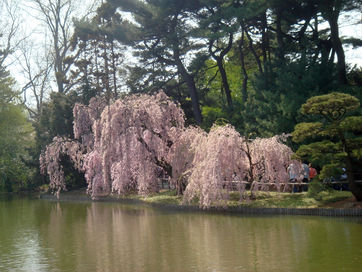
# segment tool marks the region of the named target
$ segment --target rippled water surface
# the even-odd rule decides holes
[[[144,271],[287,271],[362,271],[362,218],[341,218],[286,216],[242,216],[169,211],[136,205],[125,205],[118,203],[64,202],[59,203],[35,199],[0,197],[0,271],[81,271],[139,272]]]

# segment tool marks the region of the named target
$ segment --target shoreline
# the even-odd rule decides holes
[[[262,207],[234,206],[222,207],[212,206],[207,209],[204,209],[196,205],[188,205],[156,202],[150,202],[140,198],[105,196],[107,197],[101,197],[96,200],[92,200],[85,192],[72,192],[62,192],[59,197],[59,200],[55,195],[48,193],[40,193],[38,196],[39,199],[51,201],[68,202],[110,202],[126,204],[144,205],[156,208],[160,208],[169,210],[210,213],[230,214],[249,215],[291,215],[314,216],[341,217],[358,217],[362,216],[362,208],[342,208],[328,207],[306,208],[271,207]]]

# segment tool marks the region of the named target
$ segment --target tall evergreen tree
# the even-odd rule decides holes
[[[108,2],[112,4],[122,12],[129,12],[132,16],[132,20],[124,20],[114,31],[114,36],[128,45],[132,45],[136,55],[143,66],[151,68],[155,65],[166,66],[168,71],[174,73],[184,81],[187,87],[191,101],[195,121],[200,124],[202,121],[199,98],[199,94],[195,85],[195,76],[190,70],[188,65],[193,57],[193,52],[197,51],[200,47],[200,41],[189,39],[190,32],[194,30],[197,25],[191,11],[195,10],[199,5],[198,1],[184,1],[168,0],[156,1],[154,0],[146,1],[113,0]]]
[[[75,33],[73,34],[72,43],[73,51],[80,51],[79,57],[74,61],[75,67],[72,71],[72,75],[71,80],[80,94],[85,98],[85,104],[92,97],[96,95],[104,95],[111,99],[116,99],[120,94],[122,85],[120,73],[121,65],[124,61],[124,54],[123,56],[124,47],[115,39],[111,30],[120,23],[120,19],[119,15],[114,13],[112,6],[107,3],[98,8],[96,16],[91,20],[84,19],[75,22]]]
[[[362,117],[359,115],[350,116],[352,112],[359,108],[361,102],[355,97],[347,94],[334,92],[329,94],[312,97],[302,106],[301,110],[305,115],[316,115],[320,122],[299,123],[295,128],[293,135],[293,140],[297,142],[301,142],[309,138],[313,139],[311,143],[299,147],[297,154],[304,159],[306,158],[322,165],[321,177],[324,178],[330,177],[344,167],[346,168],[347,178],[349,185],[351,191],[358,201],[362,201],[362,185],[355,181],[361,179],[362,175],[361,171],[362,143],[361,130],[362,132]]]

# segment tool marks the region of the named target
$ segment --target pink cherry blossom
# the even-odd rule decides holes
[[[161,91],[154,95],[134,95],[119,99],[108,105],[103,98],[93,98],[88,105],[76,104],[73,110],[75,140],[62,137],[55,137],[52,143],[46,147],[40,158],[41,172],[49,175],[51,188],[58,193],[66,188],[64,173],[60,156],[67,155],[78,170],[83,172],[88,185],[88,193],[94,198],[112,193],[121,194],[137,193],[145,196],[158,191],[158,179],[162,171],[170,176],[170,183],[180,193],[184,193],[185,203],[197,198],[200,206],[206,208],[212,205],[225,205],[231,190],[239,190],[241,198],[248,184],[252,191],[275,189],[279,191],[284,188],[289,179],[287,168],[291,162],[292,150],[282,142],[280,136],[250,140],[242,136],[230,125],[212,127],[209,134],[197,127],[185,127],[184,113],[180,107]]]

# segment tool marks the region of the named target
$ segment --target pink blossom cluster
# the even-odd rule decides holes
[[[199,205],[203,207],[207,207],[214,203],[218,205],[228,199],[229,192],[233,187],[232,182],[238,177],[245,181],[248,167],[245,154],[241,148],[244,141],[237,131],[230,125],[224,126],[214,126],[206,136],[202,137],[196,147],[188,184],[185,193],[185,200],[190,200],[196,197],[199,198]]]
[[[161,91],[154,95],[135,95],[120,99],[107,106],[103,99],[92,99],[88,106],[77,104],[74,108],[74,130],[75,140],[56,137],[53,143],[48,146],[40,159],[42,171],[48,174],[51,180],[50,187],[58,191],[66,189],[63,169],[60,162],[62,154],[69,156],[79,170],[83,171],[88,185],[88,192],[94,197],[115,193],[120,194],[136,193],[146,195],[157,191],[160,169],[170,175],[170,183],[184,193],[185,202],[198,198],[200,206],[207,207],[214,204],[219,205],[225,204],[229,196],[229,192],[237,188],[241,194],[245,191],[245,184],[251,184],[252,190],[265,190],[271,183],[279,190],[288,180],[287,168],[291,160],[292,151],[277,136],[266,139],[258,138],[251,141],[244,138],[230,125],[213,127],[208,133],[197,127],[185,127],[184,114],[179,105],[174,102]]]
[[[212,205],[225,205],[232,190],[239,190],[241,199],[248,183],[252,191],[263,190],[269,190],[273,188],[277,190],[286,189],[289,178],[287,171],[288,165],[292,162],[291,157],[293,153],[289,147],[282,143],[282,137],[276,136],[269,138],[258,138],[254,140],[248,140],[243,137],[230,125],[224,126],[214,126],[208,134],[197,128],[185,129],[180,137],[174,148],[172,165],[173,169],[173,175],[172,180],[176,181],[180,177],[187,176],[187,186],[185,192],[184,199],[187,203],[196,198],[199,200],[199,205],[206,208]],[[294,161],[295,166],[301,164]]]
[[[117,100],[113,104],[106,106],[99,116],[94,103],[88,106],[78,105],[74,108],[74,131],[75,137],[82,140],[88,151],[84,156],[84,167],[85,177],[88,183],[88,190],[93,197],[112,193],[125,194],[133,191],[145,195],[157,190],[157,168],[166,163],[170,153],[170,148],[179,133],[175,132],[184,126],[184,114],[180,107],[172,101],[161,91],[154,96],[146,95],[136,95]]]
[[[195,159],[195,155],[197,148],[201,146],[207,134],[205,131],[198,127],[192,126],[186,128],[172,131],[175,134],[171,136],[174,140],[173,144],[169,150],[168,159],[169,162],[172,167],[172,171],[170,179],[170,183],[180,191],[183,191],[179,187],[188,182],[190,175],[194,165]]]
[[[83,105],[78,103],[74,106],[73,111],[74,120],[73,125],[74,135],[75,139],[81,140],[84,147],[89,151],[93,149],[95,129],[96,129],[96,124],[95,126],[96,121],[100,119],[100,115],[106,106],[106,102],[104,98],[98,97],[93,97],[90,101],[88,106]]]
[[[48,174],[50,181],[49,185],[51,189],[56,191],[59,196],[60,190],[66,190],[65,180],[63,167],[61,164],[61,157],[64,155],[68,155],[77,170],[82,171],[83,169],[83,146],[79,142],[70,140],[66,138],[60,137],[54,137],[53,142],[47,146],[45,151],[40,156],[40,169],[42,174]]]
[[[251,155],[255,164],[253,168],[253,175],[254,179],[262,189],[265,188],[264,184],[267,184],[268,187],[270,183],[275,185],[279,192],[282,184],[289,182],[289,176],[286,170],[288,166],[291,162],[291,157],[293,153],[291,149],[286,145],[282,143],[278,135],[270,138],[257,138],[252,141],[250,145],[250,149]]]

